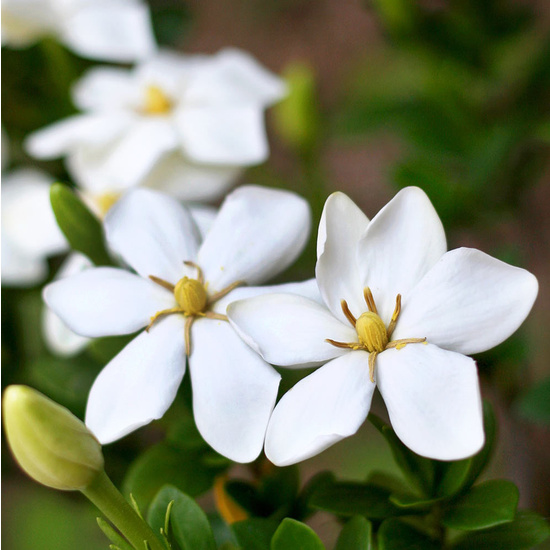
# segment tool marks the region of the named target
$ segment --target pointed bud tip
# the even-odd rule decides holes
[[[13,385],[5,389],[3,397],[3,420],[8,443],[15,458],[21,467],[30,477],[47,486],[61,490],[80,490],[89,485],[99,472],[103,471],[104,462],[100,444],[84,424],[67,409],[61,406],[30,387],[19,385]]]

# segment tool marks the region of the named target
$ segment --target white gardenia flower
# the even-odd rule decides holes
[[[18,169],[3,176],[1,196],[2,200],[1,210],[2,214],[1,228],[2,250],[2,284],[10,286],[31,286],[40,282],[47,276],[48,270],[47,257],[64,252],[68,246],[66,240],[58,227],[50,204],[49,193],[52,178],[43,172],[33,169]]]
[[[163,415],[173,401],[185,371],[187,354],[191,378],[194,414],[199,431],[214,449],[235,461],[247,462],[257,458],[263,445],[265,430],[276,398],[280,375],[239,338],[225,318],[226,307],[231,300],[274,290],[237,286],[242,282],[255,285],[279,273],[297,257],[307,240],[310,218],[308,203],[293,193],[246,185],[226,198],[212,227],[201,244],[198,231],[187,210],[173,199],[153,191],[141,189],[131,191],[112,208],[105,218],[105,231],[108,244],[136,273],[109,267],[94,268],[48,285],[43,293],[46,303],[76,333],[89,337],[129,334],[147,327],[104,368],[91,389],[86,414],[86,423],[102,443],[111,442]],[[313,280],[304,284],[284,285],[285,289],[315,296],[318,292]]]
[[[145,58],[153,54],[156,48],[148,7],[146,3],[140,0],[2,0],[2,44],[17,48],[26,47],[45,37],[52,36],[79,55],[87,58],[118,62],[130,62]]]
[[[288,368],[326,364],[296,384],[277,404],[267,430],[265,448],[269,460],[282,467],[315,455],[341,439],[355,433],[367,416],[376,384],[385,402],[393,428],[404,444],[422,456],[443,460],[457,460],[473,455],[484,443],[481,400],[475,361],[465,355],[491,349],[512,334],[528,315],[538,292],[537,279],[527,271],[502,262],[474,249],[461,248],[447,252],[444,229],[426,194],[413,186],[398,193],[371,221],[343,193],[335,193],[327,200],[319,229],[316,277],[324,306],[302,297],[281,294],[265,295],[231,303],[227,317],[247,342],[270,363]]]
[[[264,109],[283,97],[285,90],[283,81],[263,68],[249,54],[233,49],[226,49],[213,56],[196,55],[192,56],[164,52],[132,69],[96,67],[89,70],[73,89],[73,102],[83,112],[32,134],[26,144],[29,153],[38,158],[47,159],[66,156],[68,170],[80,186],[93,193],[116,194],[135,185],[154,187],[186,201],[213,200],[222,196],[245,167],[263,162],[268,157],[268,147],[264,126]]]

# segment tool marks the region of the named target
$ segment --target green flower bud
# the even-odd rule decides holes
[[[279,135],[292,147],[303,153],[310,151],[314,148],[319,138],[320,126],[320,118],[317,97],[315,75],[313,69],[306,64],[294,63],[285,68],[283,74],[289,89],[289,93],[285,99],[273,108],[274,122]]]
[[[20,385],[12,385],[5,390],[3,398],[3,419],[8,442],[15,458],[23,470],[31,477],[40,483],[59,490],[82,490],[90,484],[104,468],[104,461],[100,444],[84,424],[68,410],[31,388]]]

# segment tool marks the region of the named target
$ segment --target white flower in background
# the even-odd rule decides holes
[[[79,335],[70,330],[65,324],[52,310],[45,306],[43,310],[43,320],[42,324],[44,340],[51,352],[57,355],[65,356],[69,356],[77,354],[87,346],[90,339]],[[85,255],[78,253],[71,253],[66,259],[56,273],[55,280],[60,280],[72,276],[92,267],[92,263]]]
[[[51,177],[42,172],[32,169],[20,169],[3,176],[1,196],[2,200],[1,208],[2,216],[1,224],[2,234],[2,284],[10,286],[31,286],[40,282],[47,276],[48,270],[47,257],[64,252],[68,247],[66,240],[58,227],[50,204],[49,195],[50,186],[53,181]]]
[[[98,67],[90,69],[74,88],[73,99],[76,106],[84,112],[34,133],[27,140],[27,150],[35,157],[46,159],[67,155],[67,168],[79,185],[96,194],[115,194],[137,185],[156,187],[183,200],[198,201],[220,198],[245,167],[262,162],[268,157],[268,147],[264,125],[264,109],[284,96],[285,90],[283,81],[263,68],[248,54],[232,49],[226,49],[213,56],[188,56],[165,52],[133,69]]]
[[[258,288],[237,288],[239,282],[257,284],[279,273],[296,258],[307,240],[310,218],[307,202],[292,193],[246,185],[226,198],[213,225],[202,244],[195,225],[186,209],[170,198],[149,190],[134,190],[117,203],[106,216],[105,228],[108,244],[137,274],[120,269],[103,267],[87,270],[78,275],[48,285],[44,292],[45,301],[73,331],[89,337],[129,334],[147,327],[106,366],[91,388],[86,415],[86,423],[102,443],[111,442],[163,415],[173,401],[185,371],[187,354],[192,384],[194,417],[201,435],[217,451],[236,461],[247,462],[256,458],[263,445],[266,426],[276,398],[280,376],[239,338],[225,318],[226,306],[231,300],[271,290]],[[282,288],[315,296],[315,280],[304,284],[286,285]]]
[[[266,435],[266,454],[274,464],[284,466],[309,458],[343,438],[355,433],[367,416],[376,384],[385,402],[393,428],[403,443],[420,455],[442,460],[457,460],[475,454],[484,443],[480,394],[475,361],[465,355],[489,350],[510,336],[526,318],[537,295],[537,279],[525,270],[508,265],[477,250],[462,248],[447,252],[444,229],[427,196],[420,189],[411,187],[403,190],[370,222],[348,197],[338,192],[327,199],[319,230],[316,276],[324,307],[303,297],[280,294],[265,295],[231,303],[226,314],[243,338],[270,363],[286,367],[326,364],[294,386],[276,405]]]
[[[45,37],[52,36],[79,55],[87,58],[118,62],[130,62],[148,57],[154,53],[156,47],[147,4],[139,0],[2,0],[2,44],[17,48],[28,46]]]

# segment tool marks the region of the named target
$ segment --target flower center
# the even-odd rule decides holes
[[[374,382],[374,374],[376,355],[390,348],[403,349],[407,344],[416,343],[426,343],[426,338],[410,338],[390,341],[401,311],[401,294],[397,295],[395,308],[390,323],[387,328],[378,314],[377,308],[370,288],[366,287],[364,291],[364,297],[369,311],[363,313],[356,319],[349,309],[347,302],[343,299],[340,305],[345,316],[356,330],[359,342],[346,343],[328,339],[324,340],[336,347],[354,350],[363,350],[369,352],[368,364],[369,363],[370,382]]]
[[[171,111],[173,106],[172,102],[168,96],[164,93],[162,89],[154,85],[148,85],[145,91],[145,100],[144,113],[150,115],[164,115]]]
[[[193,279],[185,276],[174,285],[167,281],[153,275],[148,276],[153,282],[173,293],[178,306],[168,309],[159,311],[151,317],[151,321],[145,330],[149,330],[159,318],[173,314],[181,314],[186,318],[184,333],[186,352],[187,357],[191,352],[191,327],[194,321],[198,317],[228,321],[228,316],[211,311],[211,307],[219,300],[244,282],[236,281],[220,291],[209,296],[201,268],[193,262],[185,260],[184,265],[195,268],[197,272],[197,278]]]
[[[386,326],[378,314],[369,311],[362,314],[356,321],[355,327],[357,332],[360,343],[370,352],[383,352],[388,343],[388,338]]]
[[[113,192],[106,192],[95,197],[95,201],[98,208],[100,212],[102,217],[104,217],[110,209],[117,202],[121,196],[121,193]]]
[[[191,279],[187,277],[182,277],[174,287],[174,295],[177,302],[185,315],[196,315],[204,311],[207,302],[207,293],[204,284],[195,279]]]

